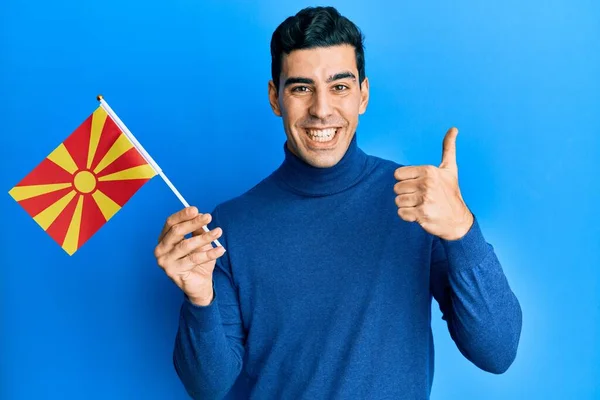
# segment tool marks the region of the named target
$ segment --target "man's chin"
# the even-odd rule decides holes
[[[297,139],[294,147],[288,140],[288,147],[292,153],[301,159],[307,164],[316,168],[329,168],[335,166],[343,158],[345,153],[348,149],[348,143],[343,135],[337,135],[329,142],[323,142],[319,143],[302,136]]]

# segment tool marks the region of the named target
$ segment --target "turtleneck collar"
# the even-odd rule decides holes
[[[359,182],[367,171],[367,162],[368,156],[357,146],[357,135],[355,134],[345,154],[337,164],[328,168],[319,168],[311,166],[291,152],[287,146],[287,141],[284,146],[285,159],[275,174],[279,181],[284,184],[287,188],[300,194],[310,196],[325,196],[341,192],[349,188]]]

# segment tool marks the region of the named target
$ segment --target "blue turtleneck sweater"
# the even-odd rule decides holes
[[[222,243],[228,251],[218,260],[213,276],[215,299],[206,307],[196,306],[184,298],[174,350],[175,368],[188,393],[195,399],[380,399],[427,399],[430,393],[434,367],[434,352],[431,325],[431,298],[438,302],[450,334],[463,355],[481,369],[494,373],[503,373],[515,359],[521,328],[521,308],[508,283],[492,246],[484,240],[477,218],[466,236],[456,241],[446,241],[427,233],[416,223],[408,223],[398,218],[393,187],[396,182],[393,174],[398,164],[365,154],[356,144],[356,135],[343,159],[332,168],[321,169],[312,167],[295,156],[284,145],[285,159],[277,170],[246,193],[215,207],[211,227],[220,226],[223,230]]]

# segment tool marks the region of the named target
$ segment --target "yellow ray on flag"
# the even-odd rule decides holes
[[[107,221],[122,207],[114,201],[100,190],[96,190],[92,195],[93,198],[98,206],[104,217]]]
[[[17,202],[50,193],[70,187],[73,183],[56,183],[52,184],[46,184],[23,186],[16,186],[9,191],[9,193]]]
[[[104,128],[105,122],[107,118],[107,113],[103,108],[99,107],[94,112],[92,115],[92,120],[90,136],[89,144],[88,155],[86,166],[87,169],[90,169],[99,144],[102,132]]]
[[[98,180],[102,182],[104,181],[127,180],[146,179],[150,179],[156,175],[156,172],[150,165],[146,164],[130,168],[117,172],[104,176],[99,177]]]
[[[75,196],[77,194],[75,190],[72,190],[64,196],[35,216],[34,219],[44,230],[47,230],[49,226],[53,223],[60,214]]]
[[[75,162],[65,146],[61,143],[47,158],[69,173],[74,174],[78,168]]]
[[[133,144],[129,140],[124,134],[121,134],[115,143],[111,147],[99,163],[94,170],[94,174],[98,174],[119,157],[132,148]]]
[[[78,248],[79,235],[80,231],[83,209],[83,204],[84,196],[80,194],[77,203],[72,219],[68,228],[64,242],[62,248],[71,256]]]

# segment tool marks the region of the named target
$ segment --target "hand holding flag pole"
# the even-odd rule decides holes
[[[190,206],[188,202],[183,197],[167,177],[159,166],[144,148],[122,121],[116,114],[104,99],[102,95],[98,95],[97,99],[102,107],[132,143],[144,158],[164,181],[181,202],[186,208]],[[213,242],[218,246],[223,247],[216,238]],[[205,225],[202,227],[205,232],[209,232],[209,228]]]

